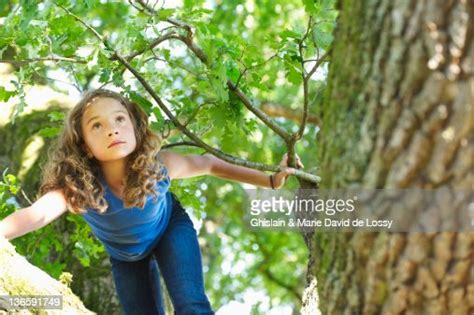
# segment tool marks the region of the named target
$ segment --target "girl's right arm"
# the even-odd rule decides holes
[[[38,229],[48,224],[57,218],[67,210],[67,203],[62,190],[59,189],[48,192],[41,197],[30,206],[16,211],[7,217],[0,221],[0,235],[2,235],[9,240],[13,239]]]

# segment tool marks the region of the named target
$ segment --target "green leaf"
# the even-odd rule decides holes
[[[166,9],[160,9],[158,12],[157,16],[158,16],[160,20],[165,20],[172,16],[174,14],[175,10],[175,9],[168,8]]]
[[[165,120],[159,108],[158,107],[154,107],[152,110],[152,112],[157,121],[157,123],[164,123]]]
[[[226,82],[227,82],[226,69],[225,65],[221,62],[217,61],[214,65],[210,72],[208,76],[209,77],[209,81],[213,90],[216,94],[217,98],[220,102],[228,102],[228,94]]]
[[[99,78],[99,82],[104,83],[108,82],[110,78],[111,74],[111,70],[107,68],[103,69],[102,68]]]
[[[48,116],[51,122],[59,121],[64,121],[65,114],[62,112],[55,111],[50,113],[49,112]]]
[[[302,81],[302,77],[301,72],[296,69],[293,65],[289,65],[287,64],[286,68],[287,72],[286,73],[286,77],[288,80],[290,82],[296,85],[299,85]]]
[[[3,102],[7,102],[9,99],[17,94],[17,91],[9,91],[5,89],[6,88],[0,86],[0,101]]]
[[[152,111],[153,104],[146,98],[142,96],[138,93],[134,91],[131,91],[128,96],[132,102],[134,102],[142,107],[148,115],[150,115]]]
[[[237,81],[240,75],[240,70],[239,72],[238,66],[236,62],[232,60],[228,60],[230,61],[226,61],[225,65],[226,69],[226,75],[234,84]]]
[[[308,15],[316,14],[317,12],[317,10],[315,0],[303,0],[303,5],[304,3],[305,10]]]
[[[55,127],[48,127],[40,129],[39,134],[41,136],[47,138],[54,138],[58,136],[60,134],[61,128]]]
[[[288,30],[282,31],[284,32],[279,33],[279,37],[280,36],[282,40],[285,40],[289,38],[298,38],[302,36],[298,33],[294,31],[290,30],[286,29]]]
[[[329,47],[333,40],[333,35],[329,32],[322,31],[320,28],[316,27],[312,34],[313,35],[313,39],[319,47],[327,49]]]
[[[68,34],[68,30],[74,29],[76,27],[75,22],[76,24],[75,18],[69,15],[64,15],[53,19],[49,21],[49,25],[50,33],[51,35],[60,36],[67,34]]]
[[[120,87],[122,87],[123,86],[125,82],[121,71],[119,70],[115,70],[117,71],[113,71],[112,80],[115,86]]]

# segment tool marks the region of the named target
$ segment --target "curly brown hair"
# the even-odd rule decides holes
[[[81,127],[81,120],[87,105],[101,97],[113,98],[121,103],[127,110],[132,120],[137,143],[136,150],[127,157],[125,185],[123,196],[124,206],[128,208],[133,207],[143,208],[148,194],[158,195],[154,188],[157,181],[163,179],[162,165],[156,157],[161,148],[161,138],[148,128],[148,116],[140,106],[118,93],[103,89],[98,89],[86,93],[79,103],[71,109],[65,121],[65,125],[60,136],[48,152],[48,161],[43,169],[42,183],[39,190],[39,196],[53,190],[61,189],[65,197],[69,211],[76,214],[83,213],[89,208],[95,209],[100,213],[106,212],[108,205],[104,197],[105,187],[101,184],[99,177],[101,170],[98,161],[93,158],[88,157]]]

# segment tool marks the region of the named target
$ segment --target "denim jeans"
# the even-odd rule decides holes
[[[155,247],[150,255],[141,260],[133,262],[120,261],[111,257],[110,258],[115,286],[122,309],[126,315],[140,315],[165,314],[160,286],[160,271],[164,280],[177,315],[204,314],[214,314],[209,301],[204,291],[201,255],[197,238],[196,231],[190,218],[173,193],[172,213],[169,224],[159,242]]]

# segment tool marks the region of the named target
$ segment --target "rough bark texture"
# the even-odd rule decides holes
[[[80,299],[72,292],[68,286],[52,278],[47,274],[31,264],[23,257],[17,254],[13,246],[4,238],[0,236],[0,295],[19,295],[23,296],[34,295],[62,295],[63,299],[63,306],[62,310],[50,310],[22,311],[23,314],[95,314],[85,308]],[[0,307],[0,314],[10,314]]]
[[[402,1],[380,0],[341,0],[338,4],[340,12],[336,31],[326,99],[320,111],[322,129],[320,134],[321,188],[342,188],[351,186],[371,188],[429,188],[448,187],[473,189],[473,131],[474,45],[473,2],[466,0],[412,0]],[[308,283],[303,301],[303,314],[393,314],[474,314],[474,284],[473,255],[474,233],[317,233],[305,238],[310,251],[308,270]]]

